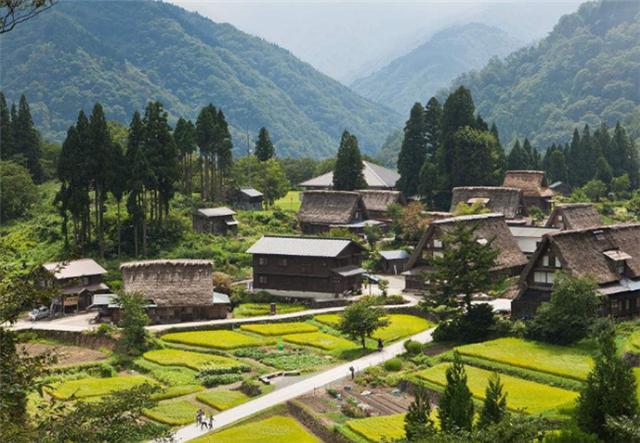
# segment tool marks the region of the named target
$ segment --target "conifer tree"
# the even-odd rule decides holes
[[[596,434],[605,441],[618,441],[606,426],[607,418],[616,419],[622,417],[630,418],[638,414],[639,408],[636,392],[636,381],[631,367],[618,356],[615,341],[615,327],[610,323],[601,333],[598,338],[598,352],[595,358],[595,364],[586,381],[578,399],[575,411],[577,422],[581,429],[587,432]]]
[[[527,153],[521,146],[519,140],[516,140],[512,149],[509,154],[507,158],[507,170],[525,170],[529,168],[529,157]]]
[[[432,161],[441,142],[442,122],[442,106],[436,97],[432,97],[428,102],[425,108],[424,115],[424,130],[426,153],[426,158]]]
[[[193,174],[193,161],[192,156],[196,149],[196,131],[195,127],[191,121],[179,118],[176,124],[173,136],[179,153],[179,160],[181,168],[182,182],[182,191],[186,196],[191,196],[192,192]]]
[[[134,255],[138,257],[140,250],[140,243],[142,243],[143,254],[146,255],[146,221],[145,184],[149,182],[152,173],[146,158],[143,145],[144,143],[144,126],[140,115],[137,111],[133,114],[129,129],[129,134],[126,154],[126,158],[129,168],[127,187],[129,192],[127,200],[127,210],[132,220],[134,239]]]
[[[4,94],[0,91],[0,157],[4,160],[8,160],[13,156],[14,152],[12,129],[12,125],[10,113]]]
[[[217,186],[217,198],[222,199],[224,192],[225,182],[230,174],[233,162],[232,153],[232,149],[233,147],[229,127],[222,109],[219,109],[216,117],[216,125],[217,129],[215,138],[216,170],[218,179]]]
[[[605,185],[609,186],[613,177],[612,167],[610,166],[604,156],[600,156],[596,162],[596,166],[595,179],[599,180],[605,184]]]
[[[580,148],[581,144],[579,130],[575,128],[573,133],[571,142],[568,149],[566,156],[567,164],[572,164],[572,167],[568,171],[568,176],[569,182],[572,186],[576,187],[581,185],[581,176],[582,172],[578,170],[577,162],[580,155]]]
[[[563,152],[558,148],[553,147],[548,152],[546,156],[548,158],[547,163],[548,163],[545,169],[551,183],[552,182],[561,181],[566,183],[568,179],[568,170]]]
[[[212,157],[214,153],[214,142],[216,129],[217,111],[211,104],[202,108],[199,113],[196,122],[196,138],[199,149],[201,160],[201,200],[205,201],[209,200],[210,189],[211,189],[210,181]]]
[[[336,190],[347,190],[349,191],[366,188],[363,171],[364,166],[362,160],[356,137],[345,130],[342,135],[339,149],[337,154],[336,163],[333,176],[333,188]]]
[[[455,350],[453,364],[446,369],[446,378],[447,382],[443,393],[440,399],[438,411],[441,430],[445,432],[456,432],[462,430],[467,431],[471,431],[474,412],[474,406],[471,393],[467,385],[467,376],[459,353]]]
[[[420,169],[426,158],[425,119],[424,109],[420,103],[415,103],[411,110],[410,118],[405,124],[403,140],[397,163],[400,178],[397,184],[399,190],[403,192],[405,196],[411,196],[416,194],[418,189]]]
[[[430,400],[427,389],[417,386],[414,392],[414,399],[410,405],[405,416],[404,421],[405,438],[409,441],[417,441],[432,436],[435,432],[434,424],[430,416],[431,410]]]
[[[270,139],[268,130],[264,127],[262,127],[259,132],[257,141],[255,146],[254,153],[258,160],[263,161],[269,160],[270,158],[274,157],[275,153],[275,149]]]
[[[426,203],[428,208],[433,206],[434,193],[437,189],[438,181],[438,173],[436,165],[431,160],[426,159],[420,170],[419,180],[418,193]]]
[[[454,133],[451,146],[453,150],[450,180],[452,186],[468,186],[489,185],[493,184],[494,178],[493,174],[495,169],[494,156],[496,149],[496,141],[490,132],[476,129],[469,127],[464,127]]]
[[[493,373],[489,379],[487,387],[485,391],[485,397],[478,424],[479,428],[484,428],[492,424],[499,423],[507,414],[507,394],[503,392],[503,386],[500,377],[497,373]]]
[[[494,136],[496,144],[494,154],[494,185],[500,185],[506,170],[507,161],[505,152],[500,140],[499,133],[497,127],[495,123],[493,123],[490,129],[491,134]]]
[[[618,162],[622,165],[623,174],[625,171],[629,176],[632,188],[636,188],[640,185],[638,153],[635,146],[628,136],[625,130],[619,122],[617,122],[611,142],[612,146],[612,151],[622,158],[622,160]],[[619,175],[614,168],[614,175],[619,176]]]
[[[12,121],[13,146],[15,154],[23,156],[25,160],[25,165],[32,175],[34,182],[41,183],[45,177],[40,163],[41,153],[40,138],[33,122],[28,103],[24,95],[21,95],[16,117]]]

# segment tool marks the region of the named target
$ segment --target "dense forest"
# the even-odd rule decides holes
[[[464,25],[449,27],[435,34],[431,39],[405,55],[398,58],[376,72],[351,84],[352,88],[364,97],[389,106],[402,113],[418,99],[430,97],[443,88],[447,87],[456,76],[473,69],[481,69],[493,56],[504,57],[521,46],[521,42],[501,29],[479,23],[469,23]]]
[[[106,118],[127,124],[135,110],[143,108],[149,100],[162,102],[172,125],[181,116],[194,120],[199,109],[211,102],[223,107],[237,146],[244,146],[247,130],[253,134],[266,125],[283,155],[323,157],[334,154],[344,128],[358,135],[364,152],[371,152],[378,147],[383,136],[400,125],[401,119],[395,112],[361,98],[349,89],[301,62],[286,50],[244,33],[227,24],[219,24],[169,4],[151,1],[123,2],[97,2],[61,3],[36,17],[30,26],[20,27],[0,38],[3,51],[3,88],[8,99],[17,101],[21,93],[27,94],[36,124],[45,138],[59,142],[64,139],[67,128],[74,123],[79,109],[84,109],[99,101],[103,106]]]
[[[554,143],[565,143],[575,127],[583,128],[585,124],[596,127],[603,121],[612,127],[619,120],[628,128],[632,138],[637,139],[640,135],[640,25],[640,3],[629,1],[605,1],[584,3],[576,13],[562,17],[549,36],[535,46],[519,50],[503,60],[495,58],[482,70],[465,74],[454,81],[454,88],[463,84],[471,90],[479,112],[489,121],[495,121],[505,142],[513,142],[515,138],[528,137],[534,145],[546,147]]]

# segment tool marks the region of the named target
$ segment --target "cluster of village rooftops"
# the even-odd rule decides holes
[[[406,250],[380,251],[383,273],[404,276],[406,291],[424,291],[434,257],[440,256],[447,247],[447,233],[457,224],[474,225],[476,240],[497,250],[497,261],[491,272],[496,278],[511,277],[513,284],[506,296],[511,299],[511,313],[514,318],[531,318],[542,302],[549,301],[556,271],[561,270],[576,276],[593,278],[607,301],[604,309],[607,314],[624,317],[640,314],[640,224],[605,225],[596,209],[590,203],[553,204],[553,194],[566,192],[561,183],[548,186],[543,171],[507,171],[502,187],[461,187],[452,189],[451,212],[422,212],[428,224],[417,244],[407,246]],[[405,197],[394,187],[399,177],[396,172],[364,161],[364,173],[367,189],[350,192],[332,190],[332,172],[299,184],[303,189],[298,217],[303,236],[264,236],[246,251],[253,256],[253,279],[248,285],[253,290],[293,299],[305,299],[319,302],[343,298],[360,292],[366,272],[361,266],[364,248],[350,239],[333,238],[326,235],[331,228],[341,227],[360,235],[366,226],[378,226],[383,231],[391,221],[390,207],[406,204]],[[152,322],[160,323],[225,318],[228,312],[229,296],[214,291],[212,276],[214,265],[210,260],[152,260],[124,263],[120,266],[125,291],[142,293],[148,302],[147,309]],[[90,259],[44,264],[61,294],[53,300],[51,313],[63,313],[67,310],[97,309],[101,315],[117,323],[120,314],[117,298],[101,280],[106,270]],[[225,207],[199,209],[193,219],[193,228],[199,232],[228,235],[237,229],[234,210]],[[232,205],[237,209],[262,210],[262,194],[254,189],[242,188],[236,193]],[[461,203],[483,205],[489,212],[477,215],[453,216],[452,211]],[[545,220],[537,225],[528,214],[535,206],[545,214]]]

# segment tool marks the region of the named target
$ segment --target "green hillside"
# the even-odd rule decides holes
[[[480,71],[464,74],[454,81],[454,86],[463,85],[470,88],[478,111],[487,122],[496,121],[503,142],[508,142],[517,137],[529,137],[534,146],[545,148],[554,143],[565,142],[575,127],[582,127],[585,123],[596,128],[603,119],[612,127],[618,119],[628,128],[633,139],[640,137],[640,1],[603,1],[583,4],[576,13],[562,17],[549,36],[535,46],[519,50],[503,60],[493,60]]]
[[[25,93],[31,105],[36,123],[46,138],[60,141],[82,107],[88,112],[96,100],[102,103],[109,118],[128,123],[134,110],[141,109],[148,100],[161,100],[170,114],[172,123],[180,116],[194,118],[201,107],[210,102],[223,109],[236,137],[236,145],[244,146],[247,128],[253,136],[262,125],[268,127],[280,155],[322,157],[336,152],[340,135],[345,128],[357,136],[365,152],[372,152],[388,132],[401,125],[401,118],[391,110],[363,99],[347,88],[300,61],[287,51],[226,24],[219,24],[170,4],[148,1],[85,2],[62,2],[30,22],[1,37],[2,57],[2,88],[10,101],[16,101],[21,93]]]
[[[412,51],[367,77],[354,82],[351,87],[366,98],[388,105],[404,115],[415,101],[425,102],[440,89],[448,86],[455,77],[469,70],[482,68],[492,56],[503,57],[522,45],[522,43],[504,31],[498,28],[478,23],[470,23],[464,25],[451,27],[437,33],[428,41]]]

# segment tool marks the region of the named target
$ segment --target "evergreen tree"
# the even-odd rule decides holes
[[[108,177],[108,181],[107,185],[116,202],[117,233],[118,257],[121,255],[121,239],[122,235],[121,222],[121,203],[127,190],[128,170],[129,164],[127,163],[125,155],[119,143],[113,143],[112,160],[112,166]]]
[[[203,107],[200,111],[196,121],[196,138],[199,149],[201,160],[201,200],[206,201],[209,199],[210,189],[210,181],[212,157],[214,153],[214,141],[216,129],[217,117],[217,111],[211,104]]]
[[[264,127],[262,127],[259,132],[257,141],[255,146],[254,153],[257,158],[261,161],[265,161],[270,159],[275,156],[275,149],[270,139],[268,130]]]
[[[517,139],[512,149],[509,154],[507,158],[507,170],[525,170],[529,168],[529,157],[527,153],[521,146]]]
[[[437,189],[438,177],[438,173],[437,168],[431,160],[426,159],[420,170],[418,192],[427,205],[427,207],[432,207],[434,194]]]
[[[126,155],[126,159],[129,166],[129,171],[127,179],[127,189],[129,192],[127,200],[127,210],[132,221],[134,242],[134,255],[138,257],[140,249],[140,243],[142,242],[143,255],[146,255],[146,221],[145,184],[149,182],[152,172],[146,158],[143,145],[144,143],[144,126],[140,114],[136,111],[133,115],[130,125]]]
[[[405,438],[409,441],[417,441],[426,438],[435,434],[435,428],[433,422],[430,417],[431,409],[430,400],[427,389],[417,386],[414,392],[414,399],[410,405],[405,416],[404,421]]]
[[[600,156],[596,163],[596,169],[595,177],[596,179],[602,181],[605,185],[609,186],[612,180],[613,176],[612,168],[608,163],[604,156]]]
[[[415,103],[411,110],[410,119],[406,122],[404,130],[404,137],[399,155],[397,164],[400,177],[397,184],[399,190],[403,192],[405,196],[411,196],[416,194],[418,189],[420,169],[425,160],[426,156],[425,119],[424,109],[420,103]]]
[[[506,172],[507,160],[505,152],[500,140],[499,133],[497,127],[495,123],[493,123],[490,129],[491,134],[494,136],[496,143],[494,153],[494,185],[501,185],[505,172]]]
[[[442,107],[439,101],[433,96],[428,102],[425,108],[424,115],[424,132],[426,152],[426,157],[431,160],[434,158],[437,149],[440,143],[441,143]]]
[[[14,152],[12,128],[12,125],[10,113],[4,94],[0,91],[0,157],[4,160],[8,160],[13,156]]]
[[[564,155],[562,151],[558,148],[551,148],[546,157],[548,157],[548,165],[545,169],[551,183],[552,182],[561,181],[566,183],[568,179],[568,170]]]
[[[575,166],[581,169],[580,176],[579,174],[580,180],[577,186],[581,186],[594,178],[596,173],[596,164],[598,157],[596,153],[595,140],[591,137],[589,125],[585,125],[580,139],[580,143],[577,157],[571,160],[575,161]]]
[[[611,150],[615,152],[617,156],[621,156],[622,160],[616,160],[616,164],[622,164],[622,173],[626,172],[629,176],[632,188],[635,189],[640,186],[639,165],[638,154],[635,146],[620,123],[618,122],[615,127],[613,136],[611,142],[612,146]],[[622,175],[617,173],[617,172],[614,166],[614,174],[617,176]]]
[[[453,364],[446,369],[446,377],[447,383],[440,399],[438,411],[442,432],[471,431],[474,412],[474,406],[471,393],[467,385],[467,376],[459,353],[455,350]]]
[[[474,129],[470,127],[464,127],[455,132],[452,139],[452,147],[453,151],[450,181],[452,186],[489,185],[493,184],[495,167],[494,160],[494,156],[496,149],[496,141],[490,132]]]
[[[218,179],[217,188],[217,196],[219,200],[223,198],[225,183],[229,176],[233,164],[232,151],[233,147],[229,127],[222,109],[219,109],[217,114],[216,123],[217,130],[215,140],[216,166],[216,171]]]
[[[196,131],[195,127],[191,121],[179,118],[176,124],[173,136],[179,153],[179,161],[181,166],[182,184],[182,191],[186,196],[191,196],[192,192],[193,174],[193,162],[192,156],[196,149]]]
[[[345,130],[342,135],[339,149],[337,154],[336,163],[333,176],[333,188],[336,190],[346,190],[350,191],[358,189],[362,189],[366,187],[366,183],[364,179],[362,159],[356,137]]]
[[[580,136],[579,132],[577,128],[575,128],[572,137],[572,139],[566,154],[567,165],[571,164],[572,166],[568,171],[569,184],[574,187],[577,187],[581,185],[582,175],[581,177],[582,172],[578,170],[578,163],[577,165],[581,145],[580,140]]]
[[[122,313],[119,326],[122,328],[122,335],[119,344],[122,350],[129,354],[134,356],[140,354],[146,350],[148,345],[148,333],[145,328],[149,322],[149,318],[146,312],[145,306],[147,303],[142,295],[138,293],[125,293],[123,292],[118,295],[118,303]]]
[[[499,375],[494,372],[490,378],[485,393],[485,397],[478,424],[479,428],[485,428],[490,425],[498,423],[507,415],[507,394],[503,392],[503,386]]]
[[[25,165],[32,175],[34,182],[39,183],[43,182],[44,176],[40,162],[41,154],[41,150],[39,134],[35,128],[27,101],[23,94],[20,99],[16,118],[12,120],[13,145],[15,154],[23,156],[25,160]]]
[[[533,149],[527,137],[526,139],[526,136],[523,142],[522,147],[527,157],[527,169],[535,169],[535,167],[533,163],[534,161],[534,156]]]
[[[586,381],[578,399],[575,411],[577,422],[581,429],[587,432],[596,434],[605,441],[618,441],[606,426],[607,418],[633,417],[639,410],[638,399],[636,395],[636,381],[631,367],[618,356],[615,341],[615,327],[610,323],[601,333],[598,338],[598,353],[595,358],[595,364]]]

